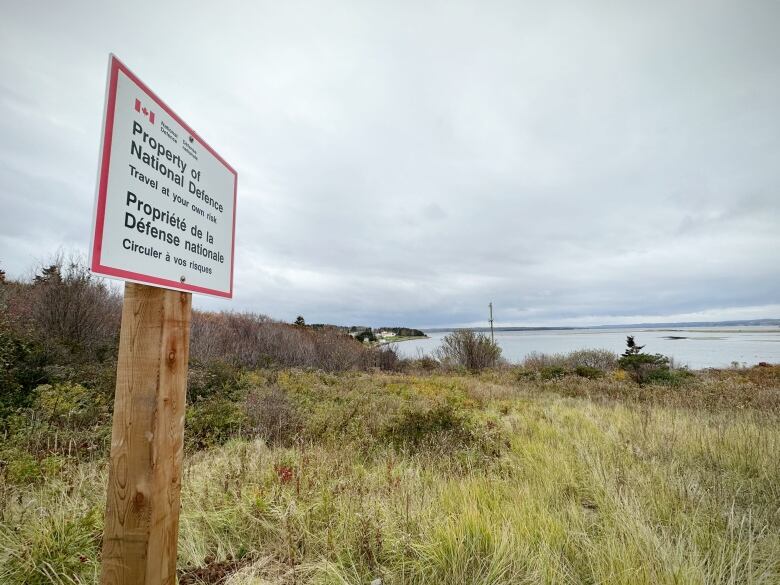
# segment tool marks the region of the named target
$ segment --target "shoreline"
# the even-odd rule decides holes
[[[417,336],[403,337],[393,338],[389,340],[384,340],[375,342],[375,347],[408,341],[427,339],[431,338],[428,334],[423,336]]]

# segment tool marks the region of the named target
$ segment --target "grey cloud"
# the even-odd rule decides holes
[[[190,3],[21,3],[7,6],[0,28],[0,152],[0,262],[14,275],[62,245],[84,250],[88,244],[107,53],[116,52],[240,171],[235,300],[230,303],[200,297],[202,308],[256,310],[286,320],[303,313],[309,321],[430,326],[481,322],[491,299],[501,324],[595,323],[681,315],[778,317],[780,185],[780,40],[776,34],[780,7],[774,2],[589,2],[454,2],[445,4],[345,2],[326,5],[268,2],[194,6]]]

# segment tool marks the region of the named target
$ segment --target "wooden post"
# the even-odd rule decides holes
[[[192,294],[126,282],[121,325],[102,559],[101,585],[175,585],[184,423]]]

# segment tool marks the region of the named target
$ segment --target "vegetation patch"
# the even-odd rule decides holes
[[[748,583],[766,585],[780,582],[780,517],[777,506],[780,459],[780,365],[688,371],[631,343],[621,357],[603,349],[559,355],[531,354],[520,367],[502,363],[487,338],[467,332],[454,337],[450,355],[409,361],[381,354],[326,328],[274,323],[259,316],[198,313],[195,320],[186,417],[178,564],[180,583],[362,585],[380,580],[383,585],[561,583],[565,584]],[[57,322],[55,308],[39,306],[56,293],[74,303],[97,303],[103,309],[74,311],[90,327],[112,315],[111,294],[91,289],[88,275],[66,268],[44,270],[33,283],[1,283],[0,360],[0,584],[98,583],[115,368],[115,328],[96,329],[97,337],[82,336],[69,316]],[[72,342],[61,336],[75,330]]]

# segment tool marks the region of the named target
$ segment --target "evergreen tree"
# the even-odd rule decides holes
[[[34,282],[37,284],[48,283],[52,282],[57,283],[62,281],[62,276],[59,264],[53,264],[48,267],[42,268],[41,273],[34,277]]]
[[[645,346],[640,346],[635,343],[634,336],[627,336],[627,342],[626,340],[627,347],[623,355],[624,356],[638,355]]]
[[[627,336],[626,343],[627,347],[618,362],[620,367],[629,373],[634,380],[641,385],[646,382],[654,380],[663,380],[669,378],[669,358],[660,354],[645,354],[640,352],[644,346],[637,345],[633,336]]]

